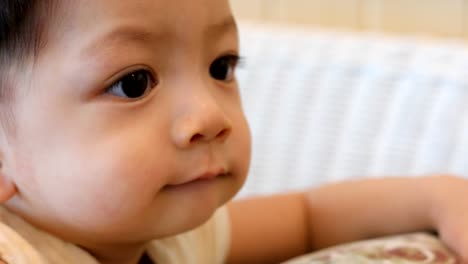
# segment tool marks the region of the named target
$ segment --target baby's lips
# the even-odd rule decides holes
[[[210,180],[220,176],[225,175],[225,171],[223,168],[222,170],[214,171],[209,171],[200,175],[200,176],[195,179],[197,180]]]
[[[196,181],[205,180],[210,180],[226,175],[226,170],[221,167],[220,167],[212,169],[208,169],[203,172],[199,174],[194,174],[197,176],[193,176],[174,183],[168,185],[170,186],[174,186],[181,185]]]

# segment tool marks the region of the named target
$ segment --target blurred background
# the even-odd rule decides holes
[[[239,21],[241,54],[244,59],[237,72],[245,112],[251,127],[253,142],[252,164],[249,178],[240,196],[244,196],[297,190],[330,182],[368,177],[395,176],[420,176],[434,174],[453,174],[468,177],[468,27],[468,0],[231,0],[233,10]]]
[[[420,34],[440,37],[463,38],[468,38],[468,1],[464,0],[231,0],[234,12],[238,18],[245,20],[318,26],[329,28],[348,29],[363,31],[377,31],[408,34]]]

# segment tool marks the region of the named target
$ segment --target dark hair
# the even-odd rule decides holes
[[[15,71],[20,71],[25,64],[37,55],[45,40],[44,35],[48,18],[52,7],[51,0],[0,0],[0,128],[5,132],[12,132],[14,115],[11,105],[14,100],[15,94],[14,90],[18,80],[14,79]]]
[[[36,55],[42,44],[45,23],[50,5],[49,0],[0,0],[0,102],[3,101],[8,89],[8,72],[13,65],[18,66],[25,62],[26,59]]]

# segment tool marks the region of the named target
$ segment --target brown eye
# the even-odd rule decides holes
[[[155,79],[149,71],[145,70],[139,70],[126,75],[112,85],[106,92],[115,96],[128,98],[131,99],[137,99],[144,96],[153,88],[158,84]]]
[[[239,56],[235,55],[226,55],[228,56],[224,56],[217,59],[210,65],[210,69],[209,69],[211,77],[212,77],[217,80],[228,82],[232,81],[234,78],[235,67],[237,66],[239,60]]]

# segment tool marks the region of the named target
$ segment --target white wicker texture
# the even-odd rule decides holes
[[[240,23],[241,53],[247,59],[237,74],[240,85],[245,111],[251,127],[253,139],[253,152],[250,176],[240,196],[244,196],[302,189],[332,181],[362,177],[398,176],[403,175],[413,176],[440,173],[447,173],[468,176],[468,47],[452,41],[438,41],[357,33],[266,26]]]

